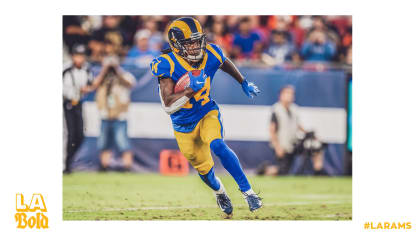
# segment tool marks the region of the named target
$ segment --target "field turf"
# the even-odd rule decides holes
[[[348,177],[266,177],[250,176],[249,178],[254,190],[263,198],[264,207],[254,213],[250,212],[233,179],[227,175],[219,175],[225,186],[234,206],[234,210],[232,219],[226,219],[217,206],[212,192],[200,179],[197,175],[191,175],[184,177],[169,177],[156,174],[112,173],[76,173],[63,176],[63,220],[352,220],[352,179]]]

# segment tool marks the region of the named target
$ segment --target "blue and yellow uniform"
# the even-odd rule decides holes
[[[206,174],[214,165],[211,155],[210,146],[211,140],[223,138],[223,127],[218,106],[210,95],[211,84],[214,78],[216,72],[226,59],[222,51],[216,44],[207,44],[205,53],[201,63],[197,68],[194,68],[181,57],[173,52],[161,55],[152,61],[151,68],[153,75],[159,78],[171,78],[175,83],[187,72],[193,70],[204,70],[204,74],[207,76],[204,87],[200,90],[178,111],[171,115],[172,124],[175,131],[175,136],[181,151],[194,167],[198,170],[200,174]]]
[[[221,49],[217,45],[207,44],[205,35],[200,24],[196,19],[189,17],[182,17],[173,21],[168,27],[168,37],[171,50],[154,59],[151,64],[151,71],[157,78],[171,78],[175,84],[184,74],[188,73],[192,76],[190,87],[195,91],[194,96],[189,99],[182,97],[177,105],[168,108],[162,101],[165,111],[171,115],[175,136],[180,150],[198,172],[200,177],[215,193],[217,203],[223,212],[229,215],[233,210],[231,202],[220,180],[214,174],[214,164],[211,154],[212,150],[219,158],[224,168],[232,175],[248,203],[251,212],[263,206],[261,200],[253,191],[240,165],[238,157],[226,144],[223,139],[223,127],[218,106],[210,95],[211,84],[217,71],[226,60]],[[235,74],[235,79],[242,80],[241,85],[246,95],[250,97],[259,92],[256,86]],[[235,69],[233,64],[229,61],[225,66],[228,70]],[[192,75],[191,70],[200,70],[200,76]],[[161,92],[159,86],[159,94],[162,100]],[[190,65],[194,63],[194,68]]]

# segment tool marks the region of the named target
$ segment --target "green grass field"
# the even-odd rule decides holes
[[[223,220],[224,216],[216,204],[215,198],[211,190],[195,175],[183,177],[168,177],[155,174],[109,173],[75,173],[63,177],[63,220]],[[222,180],[233,203],[234,209],[232,220],[352,220],[352,179],[347,177],[263,177],[251,176],[250,181],[255,191],[260,191],[265,206],[252,214],[231,176],[220,175]]]

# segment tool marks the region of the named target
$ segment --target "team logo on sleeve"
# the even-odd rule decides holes
[[[152,66],[151,64],[152,69],[151,67],[153,73],[156,75],[157,75],[158,71],[158,66],[160,62],[161,64],[161,61],[156,59],[152,61]]]

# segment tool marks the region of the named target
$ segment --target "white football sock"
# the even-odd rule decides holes
[[[215,178],[216,178],[220,185],[220,189],[216,191],[215,192],[214,190],[215,194],[221,194],[225,193],[225,189],[223,184],[220,179],[216,176]]]
[[[255,194],[255,192],[251,189],[253,188],[249,189],[249,190],[242,193],[246,193],[244,195],[246,194],[247,195]]]

